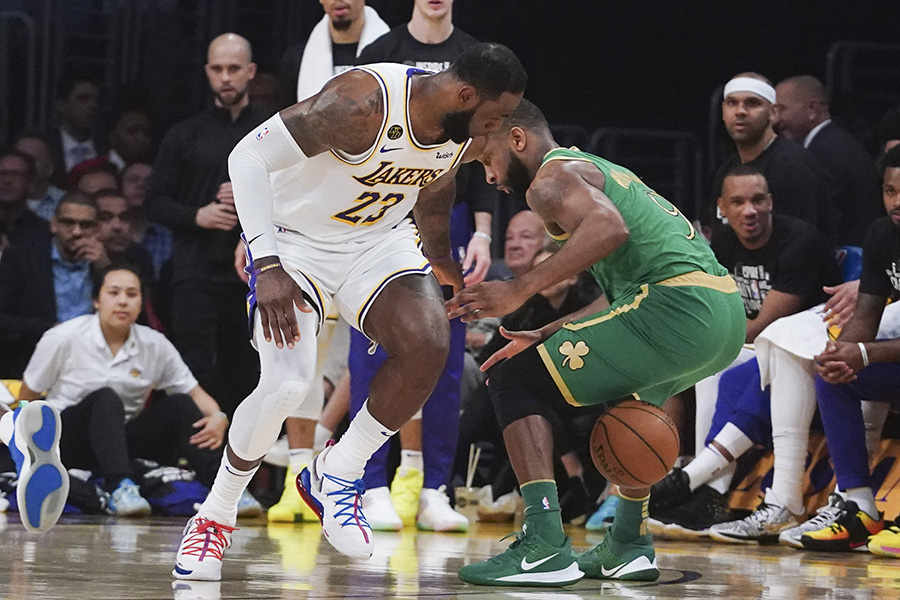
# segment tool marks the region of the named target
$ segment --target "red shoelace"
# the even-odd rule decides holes
[[[229,544],[226,534],[234,531],[239,528],[226,526],[204,518],[197,518],[192,529],[183,543],[182,555],[196,555],[201,562],[208,554],[217,559],[222,561],[224,550]]]

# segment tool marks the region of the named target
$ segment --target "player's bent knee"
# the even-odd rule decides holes
[[[303,401],[309,391],[311,386],[309,383],[301,381],[285,381],[280,383],[277,387],[272,386],[273,390],[265,395],[262,402],[262,410],[268,414],[282,420],[292,415]]]

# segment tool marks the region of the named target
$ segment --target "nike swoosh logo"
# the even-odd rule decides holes
[[[552,555],[539,560],[532,563],[529,563],[526,558],[522,558],[521,567],[523,571],[529,571],[546,562],[550,560],[560,553],[556,553]]]
[[[176,563],[175,568],[176,572],[177,572],[182,575],[189,575],[193,573],[193,570],[184,569]]]
[[[390,433],[382,431],[382,435],[386,437],[390,437],[391,435]]]
[[[402,149],[398,147],[394,148],[386,148],[386,145],[383,145],[380,150],[380,153],[385,153],[397,150],[398,150]]]
[[[260,233],[247,242],[248,247],[254,241],[257,239],[258,239],[264,234]]]
[[[601,573],[606,577],[611,577],[613,576],[624,567],[625,567],[627,563],[622,563],[622,564],[608,571],[601,565]]]

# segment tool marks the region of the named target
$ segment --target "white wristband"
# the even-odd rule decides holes
[[[867,367],[870,363],[866,348],[864,342],[858,342],[858,347],[859,347],[863,363],[863,367]]]
[[[488,243],[491,243],[492,239],[491,235],[485,232],[479,231],[475,231],[472,237],[478,237],[486,239]]]

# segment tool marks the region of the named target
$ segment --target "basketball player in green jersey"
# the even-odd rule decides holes
[[[728,366],[744,343],[746,321],[737,286],[687,219],[678,210],[628,170],[594,155],[558,147],[540,110],[525,99],[502,128],[485,139],[481,158],[488,181],[509,192],[526,194],[528,205],[542,218],[549,233],[562,245],[559,251],[521,277],[505,282],[485,282],[463,290],[447,303],[450,316],[468,320],[508,314],[544,288],[588,269],[603,290],[608,306],[598,302],[536,331],[500,332],[512,341],[488,360],[490,393],[526,506],[524,527],[508,550],[486,561],[465,566],[458,573],[465,582],[487,585],[568,585],[585,576],[590,578],[653,581],[660,575],[646,523],[650,487],[623,489],[612,528],[602,543],[584,554],[574,555],[562,527],[552,462],[553,448],[551,421],[577,414],[581,406],[614,402],[630,395],[660,407],[669,397]]]

